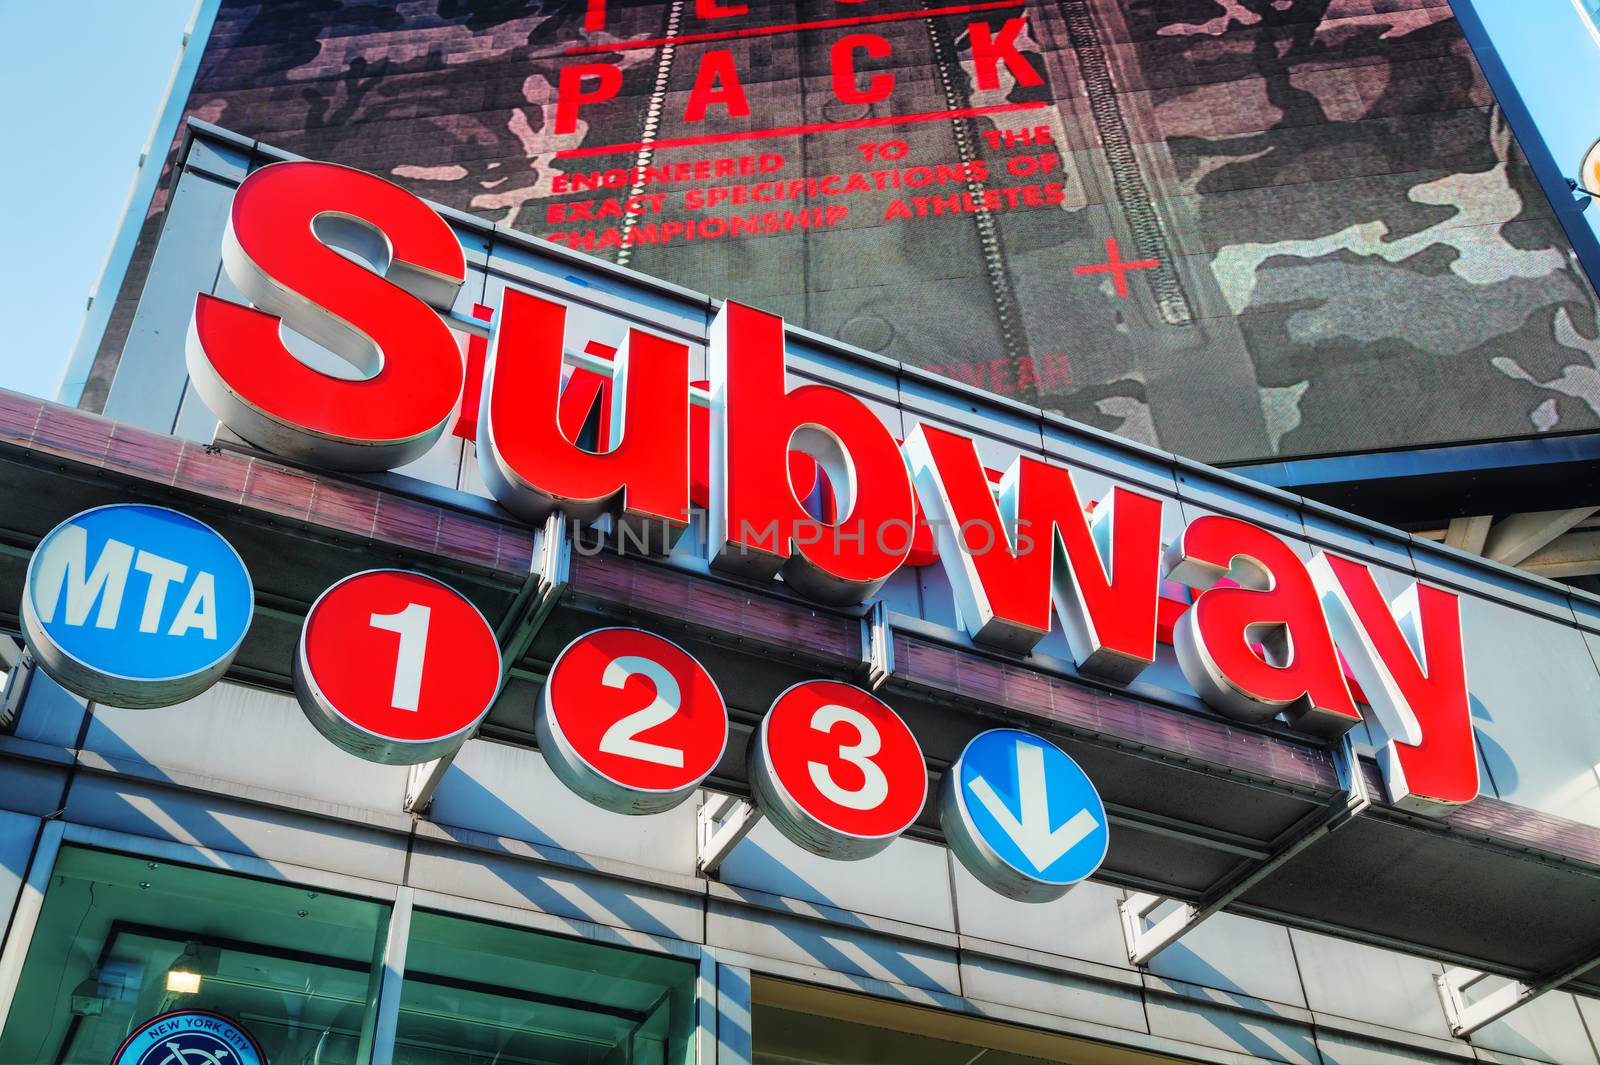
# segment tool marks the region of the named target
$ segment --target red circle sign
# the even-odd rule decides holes
[[[493,631],[476,607],[454,589],[421,573],[376,569],[346,577],[325,591],[307,613],[294,664],[295,693],[310,722],[329,740],[349,752],[373,761],[391,764],[421,763],[455,751],[488,712],[501,684],[501,656]]]
[[[727,742],[728,722],[724,698],[706,669],[684,649],[654,634],[631,628],[607,628],[588,633],[569,644],[554,661],[541,696],[536,728],[542,753],[558,777],[579,795],[606,809],[629,814],[652,813],[671,808],[689,797],[722,758]]]
[[[752,745],[750,774],[754,792],[764,814],[796,844],[833,858],[863,858],[881,850],[915,821],[925,804],[928,784],[922,751],[907,725],[890,707],[862,689],[838,681],[818,680],[797,684],[780,694],[764,719]]]

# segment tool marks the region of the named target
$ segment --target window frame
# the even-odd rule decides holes
[[[370,985],[378,989],[366,1008],[357,1060],[368,1065],[385,1065],[393,1060],[413,914],[419,908],[456,918],[498,924],[526,931],[681,959],[696,965],[690,1041],[697,1065],[743,1065],[749,1061],[748,1021],[739,1032],[729,1019],[749,1017],[748,970],[733,970],[719,963],[712,948],[632,931],[329,871],[226,852],[196,846],[57,820],[44,820],[0,952],[0,1033],[5,1030],[28,953],[37,931],[45,897],[65,847],[96,850],[133,858],[185,865],[198,870],[338,893],[377,903],[384,911],[383,923],[376,935]],[[743,973],[742,979],[718,978],[723,971]]]

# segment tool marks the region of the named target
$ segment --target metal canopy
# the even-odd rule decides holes
[[[1569,989],[1600,994],[1600,971],[1583,963],[1600,955],[1600,925],[1581,916],[1600,913],[1600,830],[1485,797],[1436,822],[1386,807],[1375,766],[1363,762],[1361,783],[1371,805],[1349,808],[1335,750],[1277,728],[1256,729],[1046,672],[1021,657],[981,653],[853,613],[827,610],[760,587],[695,574],[644,559],[571,552],[568,571],[552,581],[535,531],[483,513],[445,507],[389,486],[298,470],[264,458],[210,448],[14,394],[0,393],[0,624],[15,625],[26,559],[38,538],[71,513],[109,501],[173,502],[215,526],[237,546],[258,583],[258,615],[231,676],[245,682],[288,691],[290,657],[305,608],[339,576],[380,565],[416,566],[454,584],[504,627],[510,647],[522,642],[514,619],[538,615],[485,731],[532,744],[532,702],[548,662],[570,638],[601,624],[641,624],[677,639],[703,660],[730,696],[733,737],[710,785],[733,796],[748,796],[743,759],[750,730],[777,692],[795,680],[830,675],[872,684],[908,718],[938,776],[971,736],[997,722],[1013,722],[1049,736],[1076,757],[1099,784],[1117,828],[1100,879],[1204,909],[1213,906],[1438,958],[1533,985],[1572,974]],[[922,838],[939,838],[932,806],[911,831]],[[1338,831],[1317,831],[1332,810],[1340,812]]]

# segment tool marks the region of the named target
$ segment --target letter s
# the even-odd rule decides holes
[[[386,180],[342,166],[311,161],[269,164],[248,177],[235,193],[223,242],[223,265],[228,277],[255,308],[199,293],[188,338],[187,365],[197,393],[232,432],[271,452],[323,466],[356,471],[391,469],[424,454],[444,432],[464,384],[463,358],[453,334],[435,311],[448,309],[466,276],[464,252],[451,229],[424,201]],[[292,354],[280,333],[283,325],[322,345],[355,367],[360,376],[353,380],[316,370]],[[333,249],[332,242],[376,265],[370,269]]]

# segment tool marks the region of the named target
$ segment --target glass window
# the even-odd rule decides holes
[[[1175,1065],[1177,1059],[969,1016],[757,977],[752,986],[752,1031],[755,1065],[969,1065],[977,1061],[984,1065]]]
[[[172,1010],[203,1009],[223,1014],[251,1032],[272,1062],[355,1065],[369,1016],[375,954],[389,910],[379,903],[167,863],[71,847],[61,851],[0,1043],[0,1062],[106,1064],[127,1035],[148,1019]]]
[[[413,916],[394,1054],[396,1065],[685,1065],[693,1061],[695,966],[686,961],[419,911]]]

